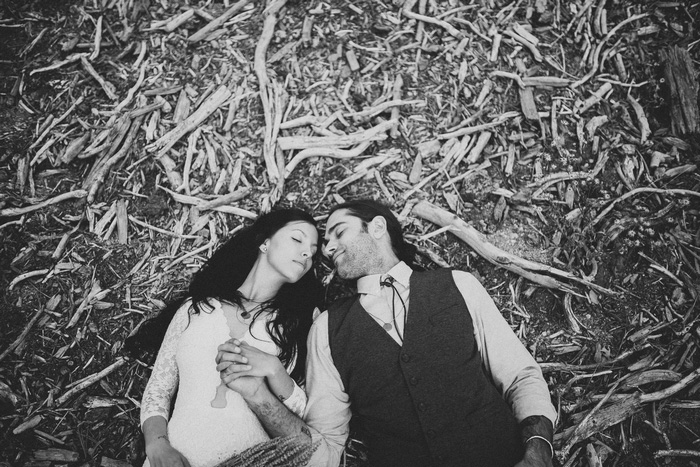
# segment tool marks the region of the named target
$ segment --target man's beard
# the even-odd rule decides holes
[[[368,236],[360,235],[351,248],[346,248],[342,255],[340,263],[336,265],[337,272],[340,277],[344,279],[353,280],[376,272],[381,270],[382,260],[377,247]]]

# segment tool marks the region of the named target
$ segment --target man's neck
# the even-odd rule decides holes
[[[393,258],[387,261],[383,261],[374,268],[368,271],[366,275],[361,277],[366,277],[372,275],[380,275],[388,273],[392,269],[401,261],[397,258]]]

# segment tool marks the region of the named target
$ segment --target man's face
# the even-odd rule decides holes
[[[354,216],[346,209],[341,209],[332,213],[328,219],[324,238],[326,243],[323,249],[323,254],[331,260],[335,266],[340,277],[346,279],[355,279],[373,273],[381,264],[381,260],[378,246],[367,230],[367,227],[360,218]]]

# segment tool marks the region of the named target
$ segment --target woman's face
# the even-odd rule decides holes
[[[312,266],[314,256],[318,247],[318,232],[314,226],[304,221],[292,221],[280,229],[264,242],[263,247],[267,250],[261,254],[269,265],[283,277],[285,283],[295,283],[308,272]]]

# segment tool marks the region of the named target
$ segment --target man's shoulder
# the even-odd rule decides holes
[[[445,284],[454,283],[459,288],[471,288],[480,283],[479,282],[474,275],[466,271],[450,268],[440,268],[428,271],[416,272],[415,273],[420,280],[435,284]]]
[[[430,278],[430,279],[443,280],[447,279],[450,277],[454,277],[455,273],[461,273],[464,271],[459,271],[452,268],[438,268],[436,269],[420,271],[414,271],[413,273],[416,277],[420,277],[425,279]]]

